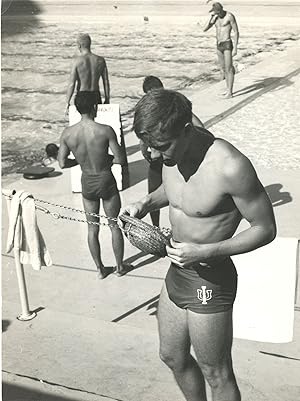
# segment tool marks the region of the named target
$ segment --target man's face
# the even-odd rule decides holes
[[[154,138],[150,136],[149,145],[151,149],[151,155],[152,159],[158,158],[158,154],[163,160],[163,164],[169,167],[175,166],[179,162],[181,158],[183,147],[182,140],[181,136],[184,134],[180,134],[178,137],[166,139],[163,140]]]

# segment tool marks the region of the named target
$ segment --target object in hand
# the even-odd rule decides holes
[[[167,254],[166,249],[166,245],[170,246],[171,231],[168,235],[161,230],[157,227],[151,225],[139,219],[124,214],[119,216],[119,218],[123,224],[123,229],[126,236],[130,243],[145,253],[152,254],[159,257],[165,257]]]

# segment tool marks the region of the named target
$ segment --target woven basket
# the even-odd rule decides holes
[[[169,235],[165,234],[157,227],[151,225],[139,219],[126,215],[120,215],[119,218],[124,224],[123,228],[126,236],[132,245],[133,245],[142,251],[146,253],[152,254],[156,256],[163,257],[167,255],[166,250],[166,245],[169,245],[169,241],[171,234],[169,231]]]

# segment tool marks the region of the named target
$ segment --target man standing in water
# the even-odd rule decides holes
[[[77,39],[78,48],[81,54],[80,56],[76,58],[71,70],[67,92],[67,103],[66,114],[68,114],[71,99],[76,86],[77,92],[90,92],[94,97],[95,104],[102,104],[102,100],[99,85],[100,78],[102,78],[105,98],[104,103],[107,104],[110,102],[110,90],[107,67],[104,57],[96,55],[91,52],[91,37],[87,34],[80,34]]]
[[[237,274],[231,256],[252,251],[272,241],[276,234],[276,227],[271,203],[249,160],[227,141],[213,136],[204,129],[197,133],[192,123],[192,103],[180,93],[166,90],[154,90],[146,94],[136,105],[134,120],[134,130],[138,137],[163,156],[163,183],[158,189],[137,202],[127,206],[121,212],[141,219],[148,213],[168,205],[173,238],[167,252],[171,262],[159,300],[158,319],[160,342],[160,357],[170,367],[187,401],[207,401],[205,379],[210,385],[213,401],[240,401],[241,397],[233,371],[231,351],[233,337],[232,326],[232,310],[237,288]],[[248,221],[249,227],[238,234],[234,234],[242,218]],[[192,345],[197,359],[197,362],[190,353]]]
[[[231,98],[233,93],[233,87],[235,71],[233,65],[233,58],[237,53],[237,49],[239,34],[237,23],[233,14],[223,9],[223,7],[220,3],[216,2],[212,4],[212,9],[208,12],[212,13],[211,17],[204,28],[204,32],[208,31],[214,24],[216,28],[217,50],[217,55],[221,70],[222,78],[226,80],[226,86],[227,90],[224,94],[225,98]],[[233,41],[231,38],[231,33],[233,30]]]
[[[97,107],[93,93],[80,91],[75,98],[75,105],[78,111],[81,115],[81,122],[66,128],[61,135],[58,157],[59,164],[61,168],[71,167],[75,165],[80,164],[82,171],[82,196],[84,209],[86,213],[92,213],[99,214],[100,206],[100,199],[103,199],[103,207],[106,215],[110,217],[116,218],[119,214],[121,203],[120,198],[115,179],[111,171],[113,157],[107,153],[110,148],[114,156],[114,162],[123,165],[126,163],[125,154],[118,142],[115,132],[110,126],[96,123],[94,120]],[[88,224],[88,243],[90,251],[98,271],[98,277],[101,279],[105,278],[109,273],[102,263],[99,239],[99,224]],[[122,233],[116,223],[109,221],[112,235],[112,244],[117,266],[116,267],[116,275],[121,276],[128,271],[128,267],[123,263],[124,249],[124,242]],[[87,221],[93,223],[99,223],[99,218],[91,215],[87,214]],[[75,160],[67,158],[71,151],[75,157]]]

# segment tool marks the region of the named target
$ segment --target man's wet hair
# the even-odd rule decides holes
[[[91,38],[88,33],[83,33],[78,35],[77,42],[82,47],[88,49],[90,49],[91,45]]]
[[[155,76],[149,75],[150,76],[146,76],[143,82],[143,89],[144,93],[146,93],[150,91],[150,90],[162,88],[164,87],[162,82],[159,78]]]
[[[133,128],[138,138],[142,139],[148,143],[150,143],[152,139],[166,140],[177,137],[188,122],[189,124],[192,120],[192,104],[184,95],[172,90],[157,89],[148,91],[136,105],[135,110]]]
[[[45,150],[48,157],[52,157],[56,158],[59,150],[59,148],[56,144],[52,143],[48,143],[50,144],[47,144]]]
[[[93,110],[94,112],[96,104],[95,101],[95,96],[93,92],[85,91],[81,91],[76,94],[74,102],[76,107],[76,108],[80,114],[90,114]]]

